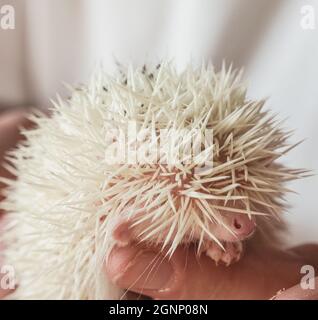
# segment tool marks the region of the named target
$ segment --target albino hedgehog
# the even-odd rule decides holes
[[[170,256],[179,245],[194,245],[199,255],[205,253],[216,262],[228,265],[240,258],[242,250],[242,241],[257,233],[249,241],[260,241],[266,237],[271,244],[277,243],[277,233],[282,226],[281,215],[284,207],[285,182],[303,176],[305,170],[294,170],[277,163],[277,159],[291,148],[287,142],[289,134],[280,128],[279,123],[269,112],[263,109],[264,101],[247,100],[245,87],[241,82],[241,74],[224,68],[219,73],[210,65],[197,69],[190,67],[178,74],[170,63],[163,63],[150,72],[146,68],[130,69],[114,78],[99,70],[89,85],[72,91],[72,97],[67,101],[58,100],[54,105],[51,117],[32,116],[38,128],[24,132],[28,139],[9,155],[12,169],[19,179],[10,182],[3,208],[8,212],[6,229],[4,233],[6,262],[15,266],[19,287],[10,297],[20,299],[107,299],[120,298],[123,292],[110,285],[103,272],[105,261],[114,245],[124,245],[132,241],[142,242],[146,245],[154,245]]]

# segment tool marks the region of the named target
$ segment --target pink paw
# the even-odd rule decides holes
[[[215,261],[216,265],[218,265],[220,261],[221,262],[228,266],[235,262],[239,261],[241,257],[243,249],[243,244],[239,241],[237,242],[225,242],[224,244],[225,252],[218,244],[214,243],[210,243],[212,244],[206,249],[206,255],[210,257],[211,259]]]

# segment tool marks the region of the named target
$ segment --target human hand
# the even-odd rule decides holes
[[[157,251],[159,250],[146,248],[137,245],[118,248],[113,250],[106,268],[106,272],[111,280],[120,287],[156,299],[269,299],[285,288],[275,299],[318,299],[318,281],[316,277],[316,290],[303,290],[299,284],[304,275],[300,273],[301,267],[306,264],[310,264],[317,268],[318,265],[318,245],[308,245],[284,251],[271,248],[264,248],[248,247],[242,259],[229,267],[221,266],[216,266],[212,260],[204,255],[198,258],[193,248],[188,249],[182,248],[177,249],[170,261]]]
[[[0,177],[6,177],[4,178],[14,179],[13,175],[5,169],[2,165],[4,160],[4,156],[6,152],[15,146],[23,137],[20,133],[19,127],[25,127],[30,126],[30,122],[26,118],[25,112],[21,111],[14,111],[10,112],[5,112],[2,114],[0,114]],[[8,290],[3,290],[0,285],[0,299],[5,296],[8,292]],[[0,181],[0,201],[4,200],[3,199],[2,191],[3,191],[4,186]],[[0,209],[0,231],[1,233],[2,213]],[[0,252],[0,264],[1,262],[1,250]],[[1,249],[1,242],[0,244],[0,251]],[[1,279],[1,272],[0,274],[0,281]]]
[[[0,176],[3,177],[3,176],[12,178],[12,175],[6,170],[2,166],[4,158],[5,153],[10,149],[14,147],[17,143],[19,141],[23,139],[23,137],[20,132],[20,127],[26,126],[24,127],[30,126],[30,122],[26,118],[25,112],[21,111],[14,111],[10,112],[6,112],[0,113]],[[0,195],[3,186],[0,182]]]

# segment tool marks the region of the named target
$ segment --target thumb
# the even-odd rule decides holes
[[[147,296],[154,299],[268,299],[272,297],[282,288],[291,287],[299,282],[299,272],[301,265],[301,261],[295,260],[291,254],[274,250],[251,250],[238,262],[229,267],[217,266],[210,258],[203,254],[199,258],[193,247],[185,248],[180,246],[170,258],[166,257],[159,249],[139,246],[126,246],[113,249],[106,266],[106,272],[109,278],[113,283],[121,288]]]
[[[191,269],[192,261],[194,257],[188,255],[188,259],[186,259],[187,254],[181,248],[176,251],[170,259],[158,250],[154,248],[146,248],[138,246],[126,246],[113,249],[111,253],[106,267],[106,271],[110,279],[118,286],[140,294],[148,296],[154,299],[185,299],[187,290],[191,285],[187,279]],[[192,287],[191,292],[194,292]]]
[[[122,288],[156,299],[210,299],[225,298],[233,293],[229,279],[233,278],[232,273],[232,269],[220,266],[216,267],[214,262],[205,255],[198,256],[193,248],[178,248],[170,259],[158,250],[136,246],[126,246],[113,249],[110,255],[106,269],[107,274],[109,278],[114,284]]]

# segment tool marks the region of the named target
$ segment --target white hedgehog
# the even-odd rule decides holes
[[[241,257],[242,241],[258,231],[250,241],[258,243],[264,239],[272,245],[278,242],[277,232],[282,227],[281,216],[284,207],[285,182],[303,176],[305,171],[286,168],[275,161],[292,147],[287,144],[288,133],[281,129],[275,117],[263,109],[264,101],[247,100],[245,87],[241,82],[241,72],[233,72],[223,67],[219,73],[210,65],[197,69],[190,67],[178,74],[170,63],[163,63],[150,72],[145,67],[136,70],[131,67],[124,73],[114,78],[101,71],[96,74],[89,85],[74,90],[69,101],[58,100],[54,105],[52,117],[32,116],[38,128],[25,132],[27,139],[18,150],[8,155],[18,179],[10,183],[3,207],[9,214],[4,239],[7,245],[4,259],[15,267],[19,287],[10,297],[28,299],[107,299],[120,298],[123,292],[110,285],[103,272],[104,261],[115,244],[124,245],[133,240],[157,246],[170,256],[180,244],[195,245],[198,254],[205,253],[214,260],[228,265]]]

